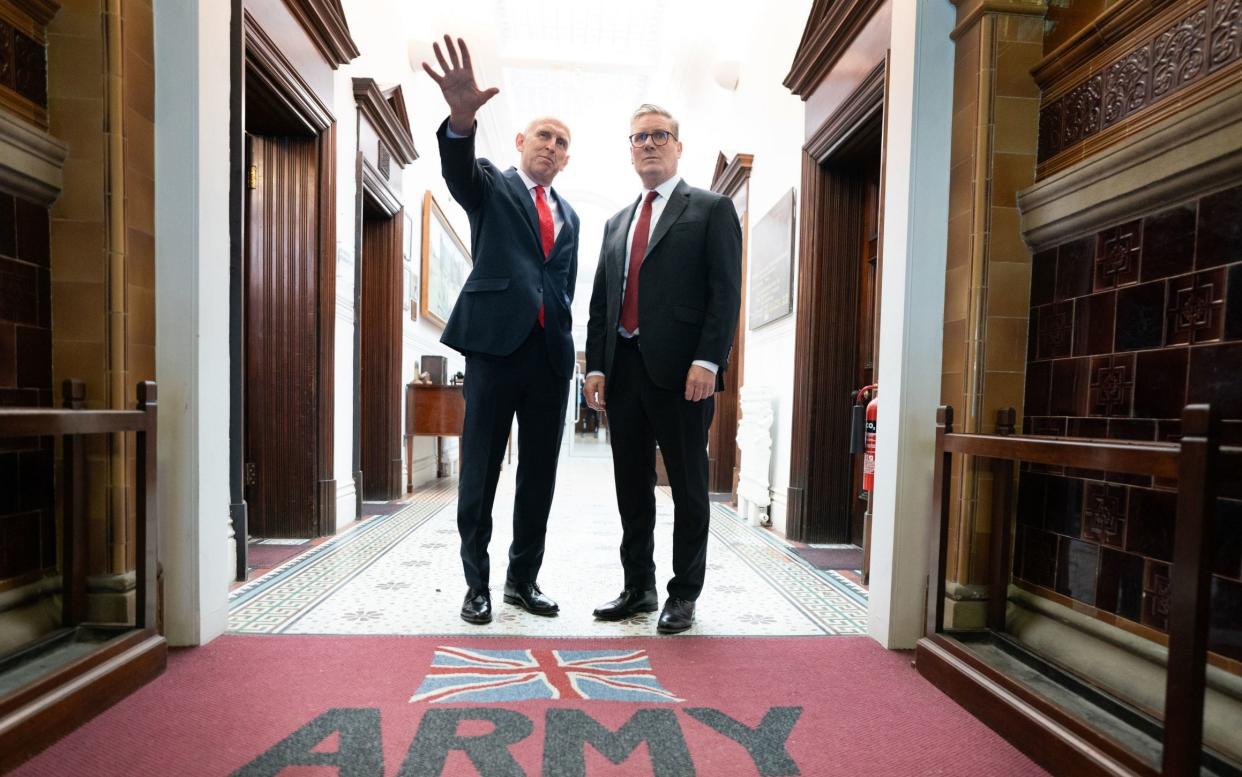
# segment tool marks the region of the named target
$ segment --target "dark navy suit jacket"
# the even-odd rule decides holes
[[[555,198],[564,222],[550,255],[545,262],[534,200],[515,168],[503,172],[488,160],[474,158],[474,135],[461,139],[447,137],[447,119],[437,131],[443,176],[454,199],[466,210],[470,225],[473,268],[451,313],[440,341],[464,354],[478,353],[504,357],[514,352],[531,335],[541,303],[545,309],[544,334],[553,371],[566,378],[572,375],[575,353],[572,335],[571,307],[576,280],[580,219],[571,207],[551,189],[548,194]]]

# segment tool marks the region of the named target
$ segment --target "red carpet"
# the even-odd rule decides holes
[[[790,775],[1038,775],[1041,770],[916,674],[908,654],[889,653],[867,638],[556,640],[381,637],[224,637],[203,648],[174,652],[167,674],[16,770],[18,777],[63,777],[67,775],[257,775],[378,777],[385,775],[648,777]],[[556,688],[557,700],[434,702],[448,693],[519,696]],[[600,700],[634,693],[643,701]]]

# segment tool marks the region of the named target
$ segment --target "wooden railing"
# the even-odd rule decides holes
[[[935,545],[927,607],[927,629],[929,640],[943,634],[952,466],[953,455],[969,455],[992,460],[992,535],[986,623],[990,632],[1003,633],[1011,569],[1014,463],[1026,462],[1152,477],[1178,482],[1175,526],[1161,775],[1199,775],[1201,758],[1211,567],[1208,556],[1211,518],[1220,484],[1242,478],[1242,448],[1221,447],[1219,420],[1209,405],[1189,405],[1183,410],[1180,443],[1143,442],[955,433],[952,407],[940,407],[937,417],[935,470],[933,488]],[[1012,428],[1013,410],[1002,411],[998,429]]]
[[[156,384],[149,382],[138,384],[138,410],[84,410],[84,384],[70,380],[64,386],[65,409],[37,408],[0,408],[0,438],[61,437],[63,466],[62,627],[0,662],[0,677],[39,658],[49,667],[25,684],[0,694],[0,773],[16,765],[162,672],[166,662],[167,646],[157,627],[157,579],[158,519],[156,508]],[[87,562],[89,547],[85,445],[85,435],[131,433],[136,436],[136,571],[134,624],[93,623],[87,622]],[[58,647],[91,644],[90,652],[72,651],[74,658],[55,661]]]

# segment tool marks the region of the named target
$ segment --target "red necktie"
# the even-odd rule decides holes
[[[632,334],[638,329],[638,297],[639,273],[648,244],[652,211],[652,202],[658,194],[655,190],[647,192],[634,232],[630,254],[630,259],[619,325]]]
[[[540,185],[536,185],[534,189],[539,222],[541,240],[546,262],[549,257],[555,241],[555,230],[553,217],[544,195],[544,188]],[[544,306],[541,304],[538,314],[537,320],[541,328],[544,327],[545,319]]]

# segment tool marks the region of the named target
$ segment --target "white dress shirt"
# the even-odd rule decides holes
[[[635,208],[629,227],[625,244],[625,259],[622,277],[622,299],[624,300],[625,289],[628,279],[634,235],[642,209],[641,202],[649,191],[655,191],[657,195],[651,204],[651,217],[649,225],[648,242],[672,194],[682,179],[679,175],[675,175],[652,190],[644,189],[639,199],[639,205]],[[714,373],[718,373],[718,364],[703,360],[696,360],[691,363],[703,367]],[[621,325],[617,326],[618,335],[627,339],[640,333],[638,329],[633,332],[627,332]],[[604,375],[599,371],[588,372],[588,377],[592,375]]]

